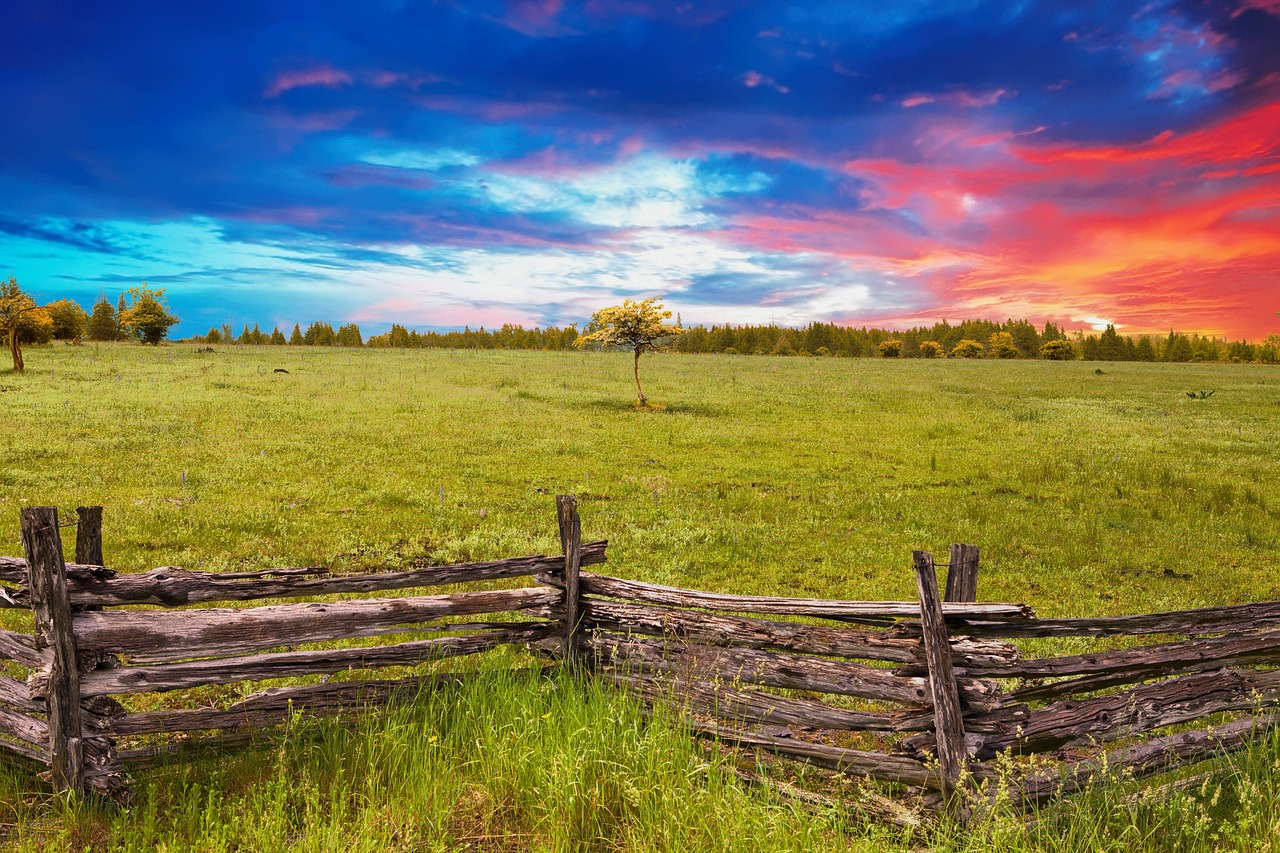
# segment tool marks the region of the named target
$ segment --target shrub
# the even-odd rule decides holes
[[[919,346],[921,357],[930,359],[942,357],[944,353],[944,347],[935,341],[923,341]]]
[[[902,350],[902,340],[887,340],[881,343],[877,348],[880,355],[885,358],[897,358],[901,356]]]
[[[1040,354],[1042,358],[1049,360],[1074,360],[1076,356],[1075,348],[1069,340],[1057,339],[1045,343],[1040,349]]]
[[[969,358],[982,358],[985,350],[982,344],[969,339],[963,339],[951,350],[950,357]]]
[[[1021,353],[1014,342],[1011,332],[996,332],[989,337],[988,353],[996,358],[1005,359],[1017,358]]]

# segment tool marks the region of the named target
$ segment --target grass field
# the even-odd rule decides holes
[[[20,554],[17,511],[24,504],[104,504],[106,561],[125,570],[169,564],[216,570],[310,564],[395,567],[559,550],[552,495],[578,493],[585,537],[610,539],[610,574],[714,590],[864,599],[914,599],[910,551],[968,541],[983,547],[979,598],[1029,602],[1042,616],[1123,613],[1280,598],[1280,369],[1256,366],[665,356],[644,358],[645,391],[666,411],[638,413],[631,405],[630,357],[624,354],[228,347],[204,354],[189,346],[63,345],[28,350],[26,375],[0,374],[0,554]],[[466,843],[496,849],[810,849],[934,845],[950,849],[1260,849],[1280,827],[1276,804],[1279,749],[1259,750],[1241,784],[1261,786],[1259,806],[1237,786],[1160,806],[1114,807],[1119,788],[1049,812],[1038,828],[996,819],[964,837],[884,838],[849,816],[809,812],[751,792],[668,726],[645,724],[629,700],[570,684],[508,683],[499,678],[489,701],[470,693],[348,726],[309,725],[261,751],[156,770],[138,806],[125,814],[63,804],[22,772],[0,779],[0,819],[15,847],[118,846],[123,849],[343,849],[352,831],[378,850],[450,849]],[[521,731],[547,714],[583,723],[529,743],[484,732]],[[569,803],[561,792],[587,782],[594,794]],[[689,830],[701,815],[713,815],[720,829]],[[427,747],[469,731],[449,752]],[[574,736],[609,721],[587,746]],[[252,814],[255,836],[233,830]],[[493,773],[479,756],[504,755]]]

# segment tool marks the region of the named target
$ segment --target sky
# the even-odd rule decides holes
[[[657,296],[688,323],[832,323],[904,327],[943,320],[1023,318],[1132,333],[1185,331],[1259,340],[1280,327],[1280,0],[1062,3],[905,0],[791,2],[542,0],[169,3],[7,0],[0,4],[0,269],[42,300],[70,297],[86,304],[144,282],[165,289],[185,337],[225,323],[358,322],[366,335],[397,323],[419,329],[584,323],[597,308]]]

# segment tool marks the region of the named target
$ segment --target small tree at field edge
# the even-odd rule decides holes
[[[634,352],[634,372],[638,395],[637,406],[644,407],[648,404],[640,383],[639,370],[640,356],[647,351],[657,351],[673,338],[685,332],[684,328],[664,322],[672,316],[672,312],[664,308],[654,297],[637,302],[625,299],[622,305],[607,307],[595,312],[586,332],[574,341],[574,347],[581,348],[593,344],[620,348]]]

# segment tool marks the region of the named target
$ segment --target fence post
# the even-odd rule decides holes
[[[565,494],[556,496],[557,511],[561,540],[565,561],[565,619],[564,652],[566,659],[572,660],[576,655],[576,637],[579,626],[580,593],[581,533],[576,496]]]
[[[103,506],[82,506],[76,509],[78,518],[75,559],[75,563],[98,566],[105,565],[103,556],[102,537],[102,524]]]
[[[21,534],[28,564],[30,593],[38,635],[52,650],[46,700],[49,731],[51,770],[54,783],[60,789],[70,788],[76,795],[83,795],[85,789],[82,718],[76,644],[72,628],[72,615],[56,507],[26,507],[21,512]]]
[[[932,554],[917,550],[912,553],[916,573],[921,612],[922,635],[933,707],[936,750],[940,768],[942,793],[957,819],[964,823],[968,817],[968,808],[956,794],[967,768],[967,752],[958,685],[953,666],[947,632],[938,591]]]
[[[977,602],[977,579],[980,548],[974,545],[954,544],[950,548],[950,561],[946,581],[945,602]]]

